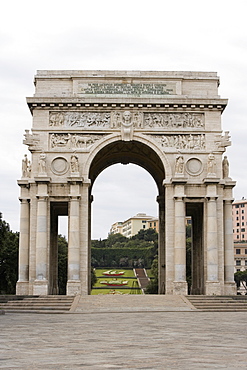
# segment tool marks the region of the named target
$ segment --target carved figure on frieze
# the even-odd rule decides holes
[[[88,135],[68,134],[54,133],[50,135],[50,148],[54,149],[59,148],[76,149],[80,148],[81,149],[87,149],[91,147],[95,142],[96,141],[103,137],[101,136],[103,135]]]
[[[79,165],[78,158],[75,153],[72,155],[71,156],[70,164],[71,172],[72,173],[79,173]]]
[[[38,161],[39,169],[39,175],[46,175],[46,155],[45,153],[41,153],[39,157],[39,163]]]
[[[133,138],[133,126],[132,113],[129,111],[125,111],[122,116],[121,137],[122,136],[122,141],[131,141]]]
[[[50,116],[49,125],[52,126],[63,126],[64,124],[64,114],[61,112],[57,113],[51,113]]]
[[[215,175],[215,169],[216,165],[215,160],[215,156],[211,153],[208,155],[207,170],[208,175]]]
[[[204,128],[204,117],[202,113],[148,113],[144,115],[145,127],[155,127],[159,128],[160,127],[169,129],[170,128],[178,129],[181,128],[193,128],[200,129]]]
[[[226,155],[225,157],[224,155],[224,158],[222,162],[222,175],[223,179],[228,178],[229,178],[229,162]]]
[[[174,148],[178,150],[205,150],[205,135],[201,134],[202,135],[185,134],[183,135],[152,135],[155,139],[159,141],[161,146],[164,147],[170,148]]]
[[[175,169],[175,174],[183,174],[184,172],[184,157],[182,155],[178,155],[176,158]]]
[[[24,158],[22,161],[22,176],[23,178],[27,178],[28,176],[28,162],[27,153],[26,155],[25,153]]]

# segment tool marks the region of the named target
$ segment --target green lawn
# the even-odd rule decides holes
[[[119,269],[121,268],[115,269],[110,269],[104,268],[106,269],[98,268],[100,269],[95,269],[96,277],[97,277],[97,281],[94,287],[99,288],[103,287],[102,286],[101,281],[106,280],[110,280],[115,279],[119,280],[128,281],[128,284],[123,286],[127,288],[138,287],[137,279],[135,278],[134,271],[131,269]],[[139,294],[137,289],[133,289],[135,290],[127,289],[121,289],[121,285],[120,287],[114,287],[112,286],[107,289],[106,290],[107,285],[102,285],[106,288],[104,289],[92,289],[91,293],[92,295],[105,294],[109,294],[110,291],[118,291],[124,294]],[[115,276],[110,277],[102,275],[104,274],[102,273],[110,270],[119,272],[120,271],[124,271],[124,274],[118,277],[113,277]]]

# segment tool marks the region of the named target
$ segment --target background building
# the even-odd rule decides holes
[[[241,271],[245,271],[247,268],[247,242],[245,243],[234,243],[234,272]]]
[[[247,241],[247,200],[243,198],[240,200],[233,202],[232,206],[233,224],[233,238],[234,242],[236,242]]]
[[[148,215],[144,213],[138,213],[138,214],[122,222],[116,222],[111,226],[110,233],[111,234],[121,233],[123,235],[129,238],[135,235],[142,229],[147,229],[151,228],[157,231],[158,233],[159,229],[159,225],[158,218],[153,217]]]

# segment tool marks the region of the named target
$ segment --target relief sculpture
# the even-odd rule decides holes
[[[203,114],[197,113],[149,113],[144,115],[144,123],[145,127],[149,127],[154,128],[152,127],[173,128],[204,128],[204,118]]]
[[[94,143],[96,141],[103,137],[101,136],[103,135],[87,135],[71,134],[65,133],[67,134],[58,134],[54,133],[50,135],[50,148],[57,148],[78,149],[86,149],[91,147]]]
[[[173,148],[179,150],[205,150],[206,147],[205,142],[205,135],[202,134],[198,135],[194,135],[191,134],[187,135],[152,135],[159,143],[162,147],[171,148]]]
[[[104,112],[106,113],[84,112],[50,112],[49,126],[56,126],[63,127],[61,126],[70,127],[82,127],[87,128],[98,127],[96,128],[102,127],[106,128],[110,126],[110,113]]]

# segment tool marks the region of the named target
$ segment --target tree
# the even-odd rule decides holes
[[[234,279],[237,285],[237,288],[239,288],[242,282],[242,285],[245,289],[247,293],[247,270],[244,271],[237,271],[234,275]]]
[[[150,279],[150,281],[145,290],[145,294],[158,294],[158,256],[156,256],[153,261],[152,264],[151,269],[151,273],[153,277],[153,278]]]
[[[11,231],[8,223],[2,219],[2,213],[0,213],[0,294],[15,294],[15,290],[16,284],[18,277],[18,255],[19,237],[19,233]]]
[[[58,282],[59,294],[64,295],[66,295],[67,275],[68,265],[68,243],[65,237],[61,235],[58,235]]]

